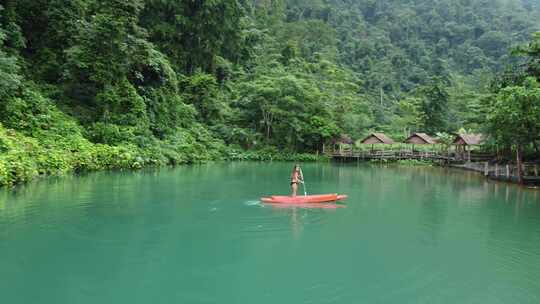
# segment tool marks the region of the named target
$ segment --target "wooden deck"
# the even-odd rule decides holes
[[[345,153],[332,153],[331,157],[338,160],[404,160],[408,159],[423,160],[431,160],[444,159],[448,160],[450,157],[432,152],[392,151],[375,151],[373,152],[367,152]]]
[[[415,160],[440,161],[449,163],[458,162],[475,162],[488,161],[493,159],[493,155],[485,154],[473,154],[461,155],[454,153],[448,153],[436,151],[423,151],[401,150],[376,150],[372,151],[348,149],[348,150],[343,149],[338,151],[325,151],[325,154],[338,161],[353,161],[386,160],[390,161],[393,160]]]
[[[491,164],[488,162],[477,162],[475,163],[454,164],[453,167],[474,171],[482,174],[491,180],[504,181],[516,183],[518,182],[518,170],[517,165],[512,165],[508,164],[504,165],[496,164]],[[540,167],[538,164],[530,163],[526,163],[522,165],[523,175],[523,182],[527,185],[540,185]]]
[[[455,168],[463,169],[477,172],[492,180],[505,181],[517,183],[518,179],[517,171],[517,165],[507,164],[504,165],[493,163],[494,155],[486,153],[469,153],[465,155],[461,154],[432,151],[392,150],[368,150],[342,149],[338,151],[325,151],[325,154],[337,161],[344,162],[376,161],[413,160],[422,160],[435,162],[441,164],[448,165]],[[525,163],[522,168],[524,175],[524,184],[529,185],[540,185],[540,164]]]

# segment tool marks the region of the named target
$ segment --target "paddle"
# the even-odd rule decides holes
[[[307,196],[307,192],[305,184],[305,182],[302,170],[300,167],[300,173],[301,177],[304,190],[304,195]]]

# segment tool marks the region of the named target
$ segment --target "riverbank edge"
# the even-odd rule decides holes
[[[119,152],[117,151],[107,151],[107,153],[99,154],[95,155],[91,164],[86,162],[74,162],[72,167],[68,169],[60,169],[60,166],[53,166],[54,160],[54,156],[48,155],[42,155],[35,158],[36,162],[29,164],[25,158],[19,156],[17,161],[6,163],[0,159],[0,189],[8,189],[34,181],[54,177],[59,177],[71,175],[80,175],[93,172],[122,171],[135,171],[146,169],[183,166],[213,162],[270,162],[274,161],[293,162],[329,162],[331,159],[324,155],[315,153],[278,152],[263,150],[255,150],[251,151],[232,149],[228,149],[226,152],[216,157],[204,159],[197,159],[195,155],[180,163],[170,158],[167,162],[142,162],[140,156],[134,156],[128,153],[120,153],[113,157],[108,152]],[[45,159],[44,163],[38,160]]]

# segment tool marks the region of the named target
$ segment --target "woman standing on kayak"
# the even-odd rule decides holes
[[[299,165],[297,164],[296,164],[293,169],[292,173],[291,174],[291,179],[292,197],[296,197],[297,194],[298,184],[304,182],[302,172]]]

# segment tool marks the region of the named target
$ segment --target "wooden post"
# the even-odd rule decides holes
[[[521,184],[523,184],[523,175],[521,155],[521,148],[519,145],[516,150],[517,167],[518,181]]]
[[[507,163],[506,168],[506,177],[509,178],[510,178],[510,167]]]
[[[485,162],[484,167],[484,175],[487,176],[489,175],[489,163],[487,162]]]
[[[498,177],[498,163],[496,163],[495,168],[495,177]]]

